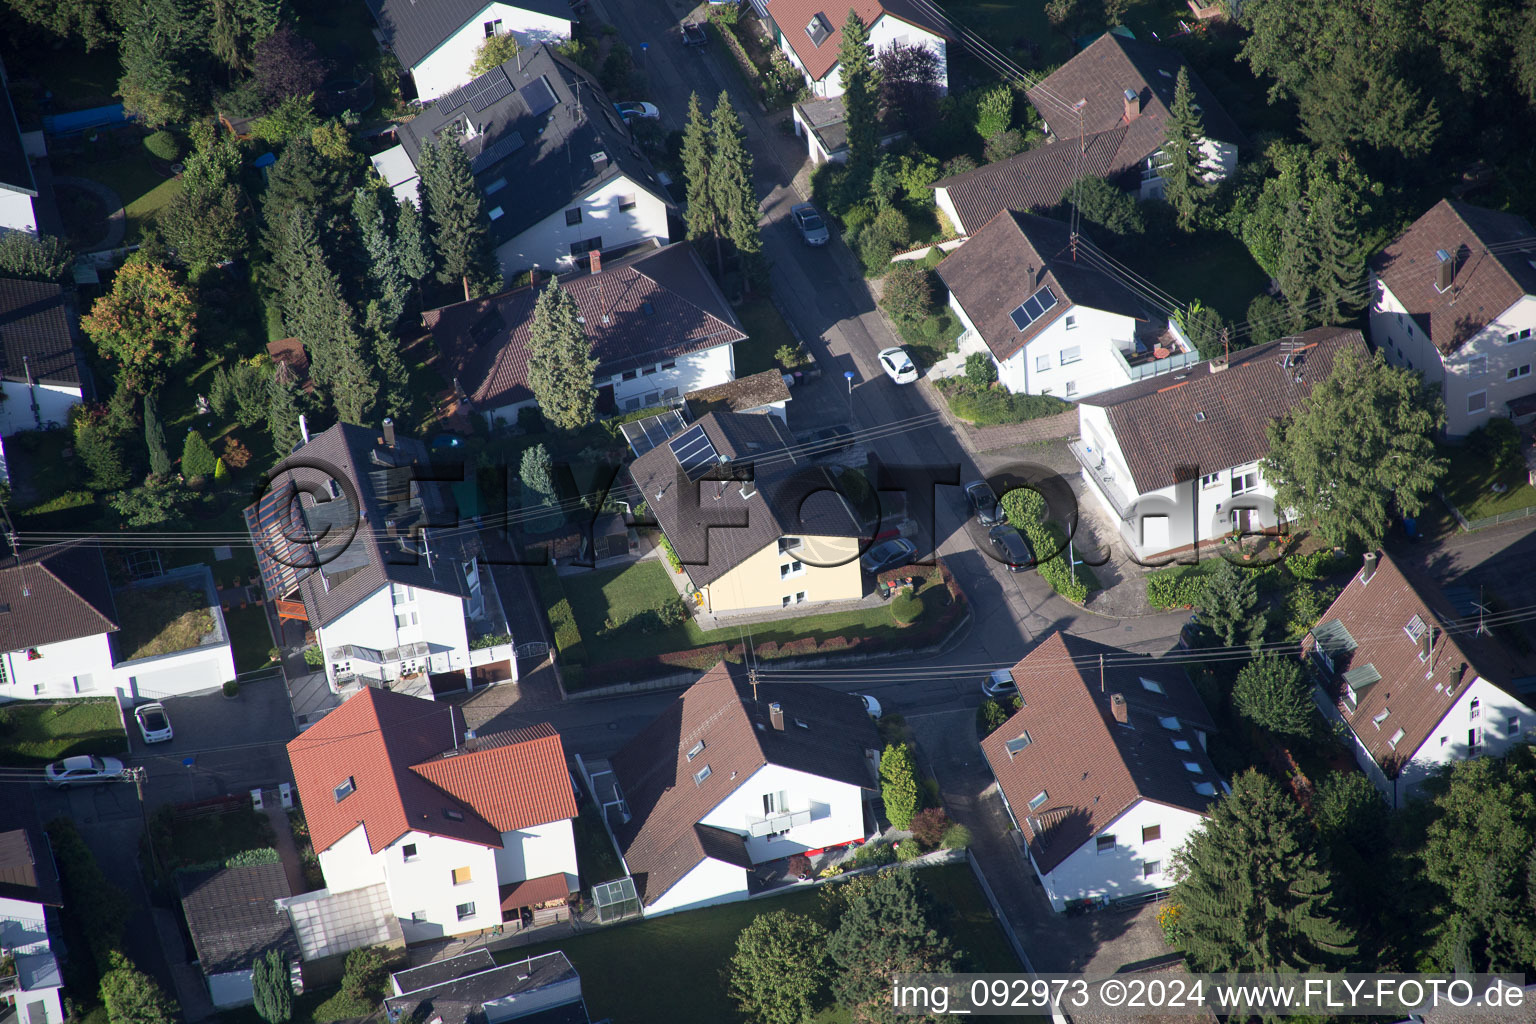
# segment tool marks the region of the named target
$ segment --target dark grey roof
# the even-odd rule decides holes
[[[63,904],[60,881],[50,846],[44,833],[35,829],[18,828],[0,834],[0,899],[10,899],[58,907]]]
[[[0,188],[33,196],[38,194],[37,187],[25,149],[8,86],[0,77],[0,90],[4,95],[4,109],[0,111]]]
[[[489,1017],[484,1004],[493,1003],[495,1021],[536,1021],[542,1024],[588,1024],[589,1019],[582,998],[579,976],[563,952],[554,951],[487,970],[470,956],[454,957],[439,966],[455,965],[459,969],[443,982],[384,1000],[389,1021],[441,1020],[442,1024],[487,1024]],[[397,974],[397,982],[405,975]]]
[[[275,901],[292,896],[283,865],[279,862],[197,872],[180,872],[176,877],[186,919],[202,972],[207,976],[250,969],[253,959],[277,948],[291,959],[298,957],[298,945],[287,914],[276,907]]]
[[[437,99],[418,116],[400,126],[397,136],[414,166],[423,143],[453,125],[473,124],[476,137],[462,140],[481,190],[487,215],[499,208],[503,212],[489,222],[492,242],[499,245],[621,175],[666,202],[666,194],[610,100],[593,77],[543,44],[524,52],[458,90]],[[593,161],[594,154],[606,154],[606,161]]]
[[[73,327],[74,320],[62,288],[58,284],[0,278],[0,377],[15,382],[26,382],[29,369],[34,382],[80,387],[82,378]]]
[[[630,466],[631,476],[684,565],[691,581],[700,588],[714,581],[783,536],[859,537],[860,527],[849,506],[834,492],[835,484],[827,470],[788,450],[795,442],[776,416],[733,413],[708,413],[676,436],[682,437],[698,426],[716,453],[727,462],[710,475],[720,479],[686,479],[670,446],[675,437],[640,456]]]
[[[13,555],[0,562],[0,651],[8,652],[112,632],[119,628],[108,575],[98,546],[85,540],[23,551],[19,564]]]
[[[411,69],[487,8],[487,0],[367,0],[368,7],[377,21],[386,43],[404,67]],[[566,20],[572,20],[572,10],[567,0],[500,0],[512,7]]]
[[[392,979],[403,995],[445,983],[469,974],[493,969],[497,966],[489,951],[483,948],[449,958],[431,962],[416,968],[394,973]]]

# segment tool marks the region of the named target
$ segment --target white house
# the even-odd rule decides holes
[[[329,894],[384,884],[407,943],[503,927],[519,928],[524,916],[560,910],[578,882],[572,819],[578,814],[560,737],[548,724],[478,737],[467,731],[456,707],[367,686],[288,744],[290,762]]]
[[[0,961],[7,961],[15,970],[0,975],[0,1017],[22,1024],[64,1024],[65,1016],[61,997],[62,975],[50,938],[49,916],[63,905],[58,872],[46,837],[40,830],[23,828],[0,833]]]
[[[22,431],[66,426],[71,408],[83,401],[88,376],[76,344],[76,319],[63,289],[57,284],[0,278],[0,385],[5,397],[0,403],[0,436],[9,436]]]
[[[1010,670],[1023,706],[981,743],[1011,819],[1026,841],[1026,851],[1055,912],[1083,902],[1101,903],[1172,887],[1171,860],[1225,787],[1205,750],[1212,720],[1183,670],[1057,631]]]
[[[1062,222],[1027,213],[1004,210],[940,263],[937,272],[949,291],[949,305],[965,329],[960,342],[964,350],[978,340],[992,357],[1001,385],[1016,393],[1051,395],[1072,400],[1187,367],[1200,358],[1176,326],[1161,317],[1150,317],[1133,291],[1085,258],[1075,262],[1071,228]]]
[[[808,86],[815,95],[828,99],[843,94],[838,56],[842,38],[841,31],[850,10],[856,11],[868,29],[869,46],[875,54],[899,45],[930,49],[938,59],[940,91],[947,90],[947,44],[956,38],[955,30],[935,8],[910,0],[851,0],[850,4],[828,3],[823,0],[753,0],[751,4],[793,66],[803,73]]]
[[[506,619],[493,582],[478,566],[479,545],[473,531],[458,529],[458,510],[449,487],[462,476],[462,467],[434,468],[421,441],[397,436],[388,418],[380,431],[340,423],[311,439],[274,469],[268,489],[245,513],[265,589],[281,618],[306,621],[315,631],[329,689],[342,696],[364,686],[387,685],[424,696],[519,678],[511,644],[471,647],[482,636],[508,634]]]
[[[517,0],[513,3],[478,0],[368,0],[368,6],[378,24],[378,35],[413,79],[419,101],[427,102],[471,81],[470,68],[486,38],[511,34],[524,49],[543,43],[556,44],[571,37],[574,10],[567,0]]]
[[[1474,756],[1501,756],[1518,743],[1532,742],[1536,716],[1529,702],[1536,689],[1536,677],[1528,663],[1522,668],[1492,635],[1478,635],[1433,584],[1404,569],[1387,553],[1369,552],[1362,567],[1303,641],[1302,651],[1314,673],[1316,700],[1326,717],[1347,727],[1357,762],[1394,809],[1408,803],[1437,768]]]
[[[113,591],[100,550],[93,543],[80,541],[27,550],[0,565],[0,701],[115,695],[122,705],[215,689],[237,677],[230,640],[210,570],[202,565],[182,567],[154,578],[128,584]],[[161,631],[184,610],[187,591],[207,610],[207,630],[197,642],[185,647]]]
[[[1536,270],[1536,230],[1524,216],[1490,210],[1453,200],[1442,200],[1372,260],[1373,302],[1368,316],[1373,344],[1394,364],[1417,370],[1444,395],[1447,437],[1460,438],[1500,415],[1526,423],[1536,412]]]
[[[510,278],[530,268],[566,271],[590,251],[612,252],[669,239],[668,213],[674,205],[606,94],[590,74],[541,44],[442,97],[397,129],[399,144],[372,157],[374,167],[402,201],[418,198],[420,149],[425,142],[457,137],[469,160],[489,222],[490,238],[503,274]]]
[[[1359,331],[1327,327],[1231,354],[1229,361],[1213,360],[1082,399],[1079,405],[1079,439],[1070,444],[1092,496],[1116,525],[1124,545],[1139,559],[1167,555],[1233,533],[1262,532],[1276,527],[1284,511],[1274,507],[1274,487],[1264,478],[1259,462],[1268,453],[1267,424],[1285,414],[1330,372],[1341,353],[1371,359]]]
[[[614,790],[607,817],[627,873],[632,877],[645,914],[654,915],[746,898],[754,891],[753,866],[862,840],[871,833],[864,806],[877,784],[878,734],[859,697],[812,685],[759,684],[754,691],[742,667],[722,662],[686,691],[612,759],[612,777],[593,788]]]
[[[187,926],[197,957],[197,965],[205,979],[213,1005],[220,1009],[253,1003],[253,963],[273,949],[285,955],[293,975],[298,975],[298,948],[288,916],[278,912],[279,903],[292,895],[283,863],[270,863],[176,872],[175,879]]]
[[[0,63],[0,91],[3,95],[3,106],[0,110],[0,231],[17,230],[37,234],[38,220],[35,203],[40,193],[30,162],[29,141],[41,152],[43,147],[41,131],[24,137],[16,116],[3,63]]]
[[[686,393],[735,380],[734,344],[747,338],[736,315],[688,242],[647,250],[611,262],[589,257],[590,273],[580,269],[557,280],[576,303],[598,365],[595,373],[599,411],[625,411],[672,403]],[[447,359],[458,388],[477,411],[496,421],[515,424],[519,410],[537,402],[527,382],[528,344],[536,301],[548,284],[537,282],[512,291],[423,313],[423,320]]]

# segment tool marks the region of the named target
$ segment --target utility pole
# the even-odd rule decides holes
[[[144,831],[145,841],[150,853],[152,868],[157,882],[162,879],[162,869],[148,818],[144,790],[144,784],[147,778],[147,771],[144,767],[136,766],[125,769],[125,777],[131,780],[135,785]]]
[[[749,670],[749,681],[752,687],[753,697],[754,704],[758,701],[758,684],[757,669],[754,667]]]

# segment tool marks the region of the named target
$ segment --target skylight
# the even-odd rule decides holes
[[[1390,715],[1390,709],[1385,709],[1373,717],[1373,722],[1378,728],[1387,720]]]
[[[489,219],[493,221],[498,219],[504,215],[504,209],[500,206],[496,206],[489,210],[487,215]]]
[[[1415,614],[1404,627],[1405,631],[1411,640],[1416,643],[1421,639],[1427,628],[1426,624],[1420,615]]]
[[[701,739],[688,751],[686,756],[688,761],[692,761],[697,756],[705,749],[705,744]]]
[[[1192,785],[1195,791],[1202,796],[1216,796],[1216,791],[1214,784],[1207,782],[1194,782]]]
[[[454,821],[465,821],[463,812],[460,809],[444,807],[443,812],[444,818]]]
[[[344,782],[336,786],[334,790],[335,801],[338,803],[355,791],[356,787],[354,777],[349,776]]]
[[[1171,731],[1179,731],[1181,728],[1181,723],[1177,717],[1170,716],[1159,718],[1159,722],[1162,727]]]
[[[1181,739],[1176,739],[1172,741],[1172,743],[1175,749],[1184,752],[1190,752],[1192,749],[1191,745],[1188,741]]]
[[[1189,761],[1184,761],[1183,765],[1187,771],[1196,774],[1203,774],[1203,771],[1201,767],[1197,762]]]
[[[1006,741],[1005,748],[1011,757],[1029,745],[1033,741],[1027,730],[1019,736],[1013,739]]]
[[[1141,685],[1148,691],[1158,694],[1165,694],[1164,688],[1159,682],[1142,677],[1140,679]]]
[[[1056,305],[1058,300],[1049,287],[1044,287],[1012,311],[1010,317],[1017,330],[1024,331],[1036,320]]]
[[[488,196],[492,195],[506,187],[508,183],[507,178],[503,177],[497,179],[489,184],[484,188],[483,193]]]
[[[712,773],[712,769],[707,763],[704,767],[694,774],[694,780],[697,785],[701,785]]]
[[[1048,796],[1047,791],[1043,790],[1028,802],[1030,811],[1036,810],[1046,802]]]
[[[1389,740],[1390,745],[1394,750],[1404,737],[1405,733],[1405,729],[1399,728],[1394,733]]]

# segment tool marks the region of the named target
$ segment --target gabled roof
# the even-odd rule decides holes
[[[501,833],[576,816],[576,809],[559,737],[546,725],[505,735],[466,740],[456,708],[370,686],[360,691],[288,744],[288,752],[317,853],[327,849],[362,824],[371,852],[377,853],[411,830],[491,847],[501,846]]]
[[[683,396],[691,413],[696,418],[712,411],[731,412],[750,412],[772,405],[789,401],[792,397],[783,375],[776,367],[720,384],[690,392]]]
[[[1080,176],[1111,177],[1127,169],[1116,165],[1116,155],[1127,129],[1123,127],[1088,136],[1080,148],[1076,139],[1043,143],[1007,159],[935,181],[932,187],[946,189],[960,222],[956,227],[963,232],[974,232],[1005,210],[1046,210],[1061,203],[1066,190]]]
[[[1450,354],[1526,295],[1536,295],[1536,229],[1526,217],[1492,210],[1449,199],[1441,200],[1371,261],[1378,280],[1387,287],[1442,353]],[[1437,287],[1441,251],[1454,260],[1455,267],[1451,287],[1443,293]]]
[[[1267,423],[1288,413],[1319,381],[1328,377],[1341,353],[1350,350],[1371,358],[1359,330],[1320,326],[1296,336],[1233,353],[1227,370],[1216,372],[1219,361],[1200,362],[1181,373],[1153,377],[1078,400],[1083,405],[1103,407],[1140,495],[1203,475],[1254,462],[1268,453]],[[1287,344],[1295,351],[1290,366],[1283,366]]]
[[[83,380],[73,327],[74,318],[59,284],[0,278],[0,377],[15,382],[32,381],[78,388]]]
[[[1149,318],[1135,295],[1120,282],[1085,262],[1074,262],[1070,256],[1071,230],[1067,224],[1028,213],[1004,211],[938,264],[937,272],[998,360],[1005,360],[1077,305],[1144,320]],[[1044,288],[1048,288],[1056,303],[1020,331],[1009,314]]]
[[[957,32],[937,10],[916,0],[842,0],[830,3],[826,0],[766,0],[766,10],[813,80],[822,80],[838,62],[838,53],[842,40],[841,31],[850,10],[855,11],[866,25],[872,27],[880,17],[889,16],[948,40],[956,39]],[[819,45],[806,30],[818,16],[829,32],[818,31]]]
[[[294,959],[300,950],[287,914],[276,907],[276,901],[292,896],[283,864],[276,862],[195,872],[177,872],[176,880],[188,927],[202,972],[207,976],[250,970],[253,960],[276,948]]]
[[[1319,640],[1336,639],[1341,626],[1351,643],[1337,644],[1330,655],[1334,668],[1331,682],[1341,715],[1379,766],[1391,778],[1430,738],[1470,682],[1479,677],[1521,699],[1510,686],[1518,671],[1511,655],[1493,637],[1476,635],[1476,620],[1461,617],[1435,584],[1402,566],[1389,553],[1381,552],[1368,582],[1363,569],[1350,580],[1304,643],[1302,652],[1309,653]],[[1344,675],[1349,674],[1359,700],[1353,711],[1344,700]],[[1430,637],[1434,643],[1432,677],[1424,645]],[[1395,745],[1391,741],[1400,728],[1404,733]],[[1421,636],[1413,640],[1410,629]]]
[[[4,96],[3,107],[0,111],[0,190],[15,192],[34,197],[38,195],[37,185],[26,153],[22,135],[7,84],[0,75],[0,93]]]
[[[1141,799],[1205,815],[1222,783],[1199,738],[1213,730],[1211,718],[1182,668],[1057,631],[1011,669],[1024,706],[981,743],[984,752],[1041,873],[1048,873]],[[1116,694],[1123,698],[1127,725],[1117,722],[1113,702]],[[1215,788],[1209,795],[1195,790],[1198,783]]]
[[[367,5],[377,21],[385,43],[404,67],[410,70],[478,16],[493,0],[367,0]],[[572,20],[572,10],[567,0],[498,0],[512,7],[568,21]]]
[[[493,245],[499,245],[621,176],[667,202],[666,193],[605,92],[594,77],[541,43],[460,88],[433,101],[421,114],[399,126],[398,138],[413,166],[419,165],[420,145],[451,126],[473,125],[473,136],[461,140],[479,187]],[[601,234],[600,225],[594,224],[590,234]]]
[[[631,462],[630,475],[682,562],[691,582],[699,588],[718,580],[748,558],[785,536],[858,537],[861,529],[852,509],[834,492],[835,482],[825,469],[790,451],[795,442],[777,416],[735,413],[709,413]],[[709,474],[718,479],[687,479],[670,444],[701,430],[700,449],[706,442],[722,461]]]
[[[559,279],[559,285],[577,304],[601,377],[746,339],[739,321],[690,246],[682,242],[605,264],[597,274],[578,271]],[[528,383],[528,345],[537,297],[547,285],[523,287],[500,295],[468,301],[424,313],[422,318],[452,368],[452,376],[479,408],[492,409],[533,399]]]
[[[90,541],[74,541],[22,551],[19,561],[14,555],[0,561],[0,651],[9,652],[113,632],[120,628],[106,568],[99,548]]]
[[[59,877],[45,833],[33,829],[19,828],[0,834],[0,899],[9,899],[57,907],[62,906],[62,891]]]
[[[744,668],[722,662],[695,683],[612,758],[612,765],[631,818],[627,823],[614,823],[615,834],[642,901],[650,906],[708,856],[745,868],[750,862],[737,832],[699,825],[705,817],[766,763],[867,789],[876,784],[869,752],[878,748],[879,736],[859,697],[814,685],[759,683],[756,701]],[[769,717],[769,704],[780,703],[786,728],[775,731]],[[706,767],[710,771],[700,782],[694,780]]]

